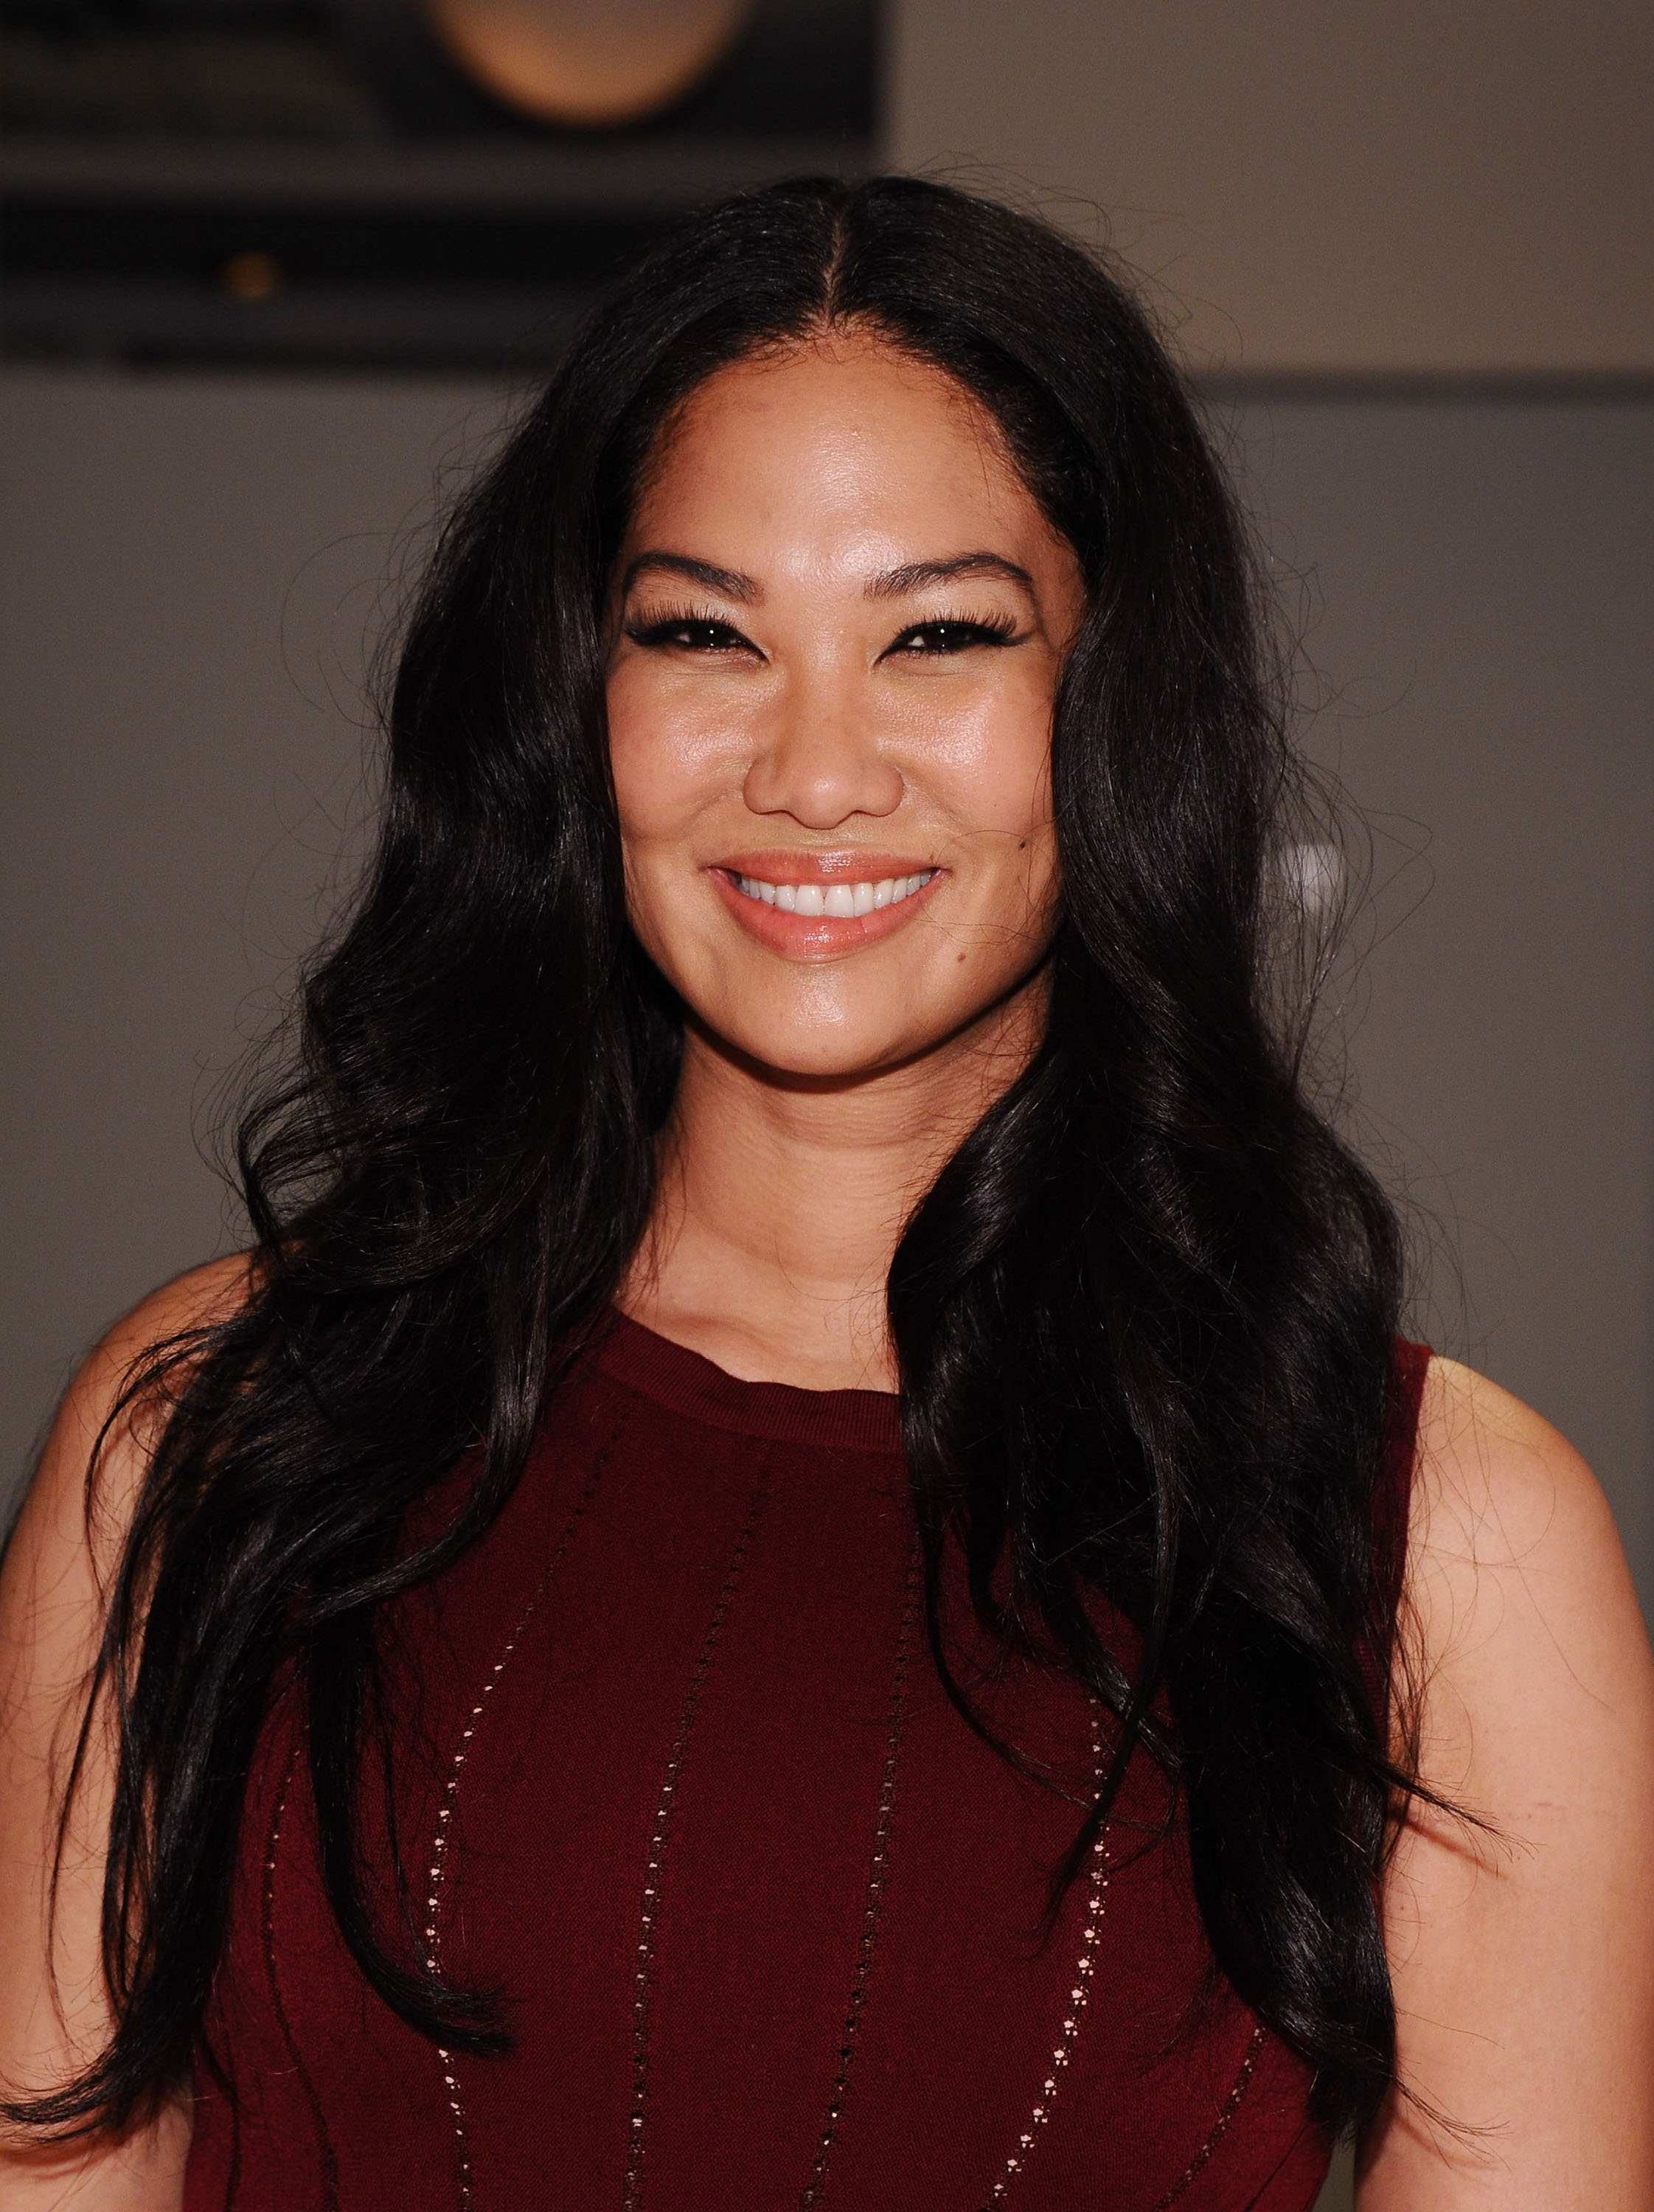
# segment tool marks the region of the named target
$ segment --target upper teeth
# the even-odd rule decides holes
[[[930,880],[935,870],[926,870],[903,877],[850,884],[775,883],[741,874],[734,878],[742,894],[786,911],[812,916],[845,918],[862,915],[908,897]]]

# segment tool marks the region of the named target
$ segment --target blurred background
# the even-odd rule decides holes
[[[1413,1209],[1422,1266],[1417,1330],[1529,1398],[1582,1445],[1608,1489],[1643,1594],[1654,1606],[1654,15],[1642,0],[1348,0],[1339,9],[1294,0],[13,0],[1,38],[5,269],[0,386],[6,829],[0,1491],[15,1480],[73,1361],[108,1320],[157,1281],[233,1241],[237,1227],[198,1147],[239,1050],[258,1030],[350,875],[373,804],[362,677],[440,506],[552,362],[592,287],[678,210],[736,184],[806,169],[923,168],[1042,207],[1130,261],[1200,390],[1268,547],[1304,662],[1305,741],[1367,818],[1373,869],[1341,1006],[1352,1124]]]

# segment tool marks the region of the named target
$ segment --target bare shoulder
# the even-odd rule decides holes
[[[156,1346],[183,1338],[230,1317],[247,1295],[251,1255],[239,1252],[192,1268],[151,1292],[106,1333],[85,1360],[66,1392],[60,1414],[72,1414],[75,1427],[67,1441],[76,1442],[87,1423],[95,1423],[94,1436],[107,1419],[136,1362]]]
[[[143,1477],[153,1435],[155,1408],[140,1400],[124,1408],[120,1401],[137,1364],[153,1348],[215,1324],[232,1315],[246,1296],[250,1256],[238,1253],[190,1270],[152,1292],[107,1331],[86,1358],[64,1393],[19,1520],[11,1551],[73,1522],[79,1540],[84,1536],[84,1481],[94,1449],[104,1438],[100,1463],[99,1525],[101,1536],[118,1540]]]
[[[1499,1387],[1451,1361],[1434,1360],[1426,1380],[1421,1415],[1403,1627],[1420,1704],[1420,1777],[1472,1821],[1414,1802],[1386,1881],[1386,1936],[1396,1996],[1401,2076],[1423,2103],[1396,2101],[1365,2148],[1362,2212],[1583,2205],[1628,2212],[1654,2201],[1654,1662],[1621,1545],[1603,1492],[1585,1461],[1550,1424]],[[1459,2124],[1457,2133],[1427,2122],[1426,2105]]]
[[[1457,1361],[1435,1357],[1430,1362],[1421,1403],[1415,1504],[1423,1513],[1420,1531],[1427,1551],[1450,1540],[1450,1531],[1485,1535],[1504,1528],[1519,1547],[1557,1545],[1567,1552],[1621,1557],[1617,1533],[1600,1486],[1581,1454],[1547,1419],[1502,1387]]]
[[[101,1964],[100,1910],[115,1759],[106,1705],[88,1717],[88,1680],[102,1633],[107,1578],[119,1555],[164,1408],[128,1387],[145,1354],[229,1317],[247,1294],[249,1261],[240,1255],[192,1271],[149,1296],[104,1336],[67,1389],[0,1567],[0,2092],[15,2098],[62,2083],[86,2064],[108,2035],[109,2014]],[[55,2151],[10,2124],[0,2129],[0,2202],[22,2206],[64,2203],[71,2176],[88,2209],[176,2203],[189,2131],[185,2108],[173,2105],[117,2140]],[[77,1741],[79,1783],[70,1792]]]
[[[64,1394],[0,1565],[0,1729],[13,1744],[47,1718],[45,1701],[62,1703],[88,1658],[100,1625],[100,1589],[121,1549],[153,1443],[159,1409],[139,1396],[123,1404],[136,1364],[151,1348],[225,1318],[246,1296],[248,1260],[237,1255],[189,1272],[150,1295],[106,1333],[82,1365]],[[88,1494],[88,1478],[95,1452],[97,1480]]]
[[[1568,1768],[1588,1754],[1614,1714],[1628,1727],[1654,1705],[1654,1673],[1638,1599],[1614,1518],[1600,1485],[1582,1455],[1549,1422],[1497,1384],[1453,1361],[1433,1359],[1426,1381],[1420,1420],[1409,1552],[1408,1621],[1426,1689],[1426,1722],[1437,1763],[1466,1762],[1465,1775],[1436,1777],[1456,1792],[1493,1757],[1511,1758],[1559,1733],[1553,1753]],[[1468,1698],[1475,1711],[1454,1710]]]

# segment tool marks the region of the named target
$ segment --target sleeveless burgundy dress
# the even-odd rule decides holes
[[[410,1893],[377,1899],[383,1923],[467,1986],[497,1991],[513,2042],[501,2056],[444,2054],[404,2026],[367,1987],[334,1929],[323,1898],[296,1698],[275,1699],[249,1790],[230,1934],[207,2019],[185,2202],[192,2212],[769,2212],[787,2205],[857,2212],[1308,2211],[1325,2174],[1330,2147],[1306,2115],[1307,2072],[1216,1975],[1190,1888],[1183,1830],[1157,1835],[1164,1786],[1141,1755],[1088,1867],[1043,1936],[1045,1882],[1078,1825],[1074,1801],[1021,1777],[970,1731],[940,1691],[925,1642],[895,1398],[749,1383],[618,1316],[549,1407],[525,1478],[488,1536],[453,1571],[392,1608],[385,1647],[398,1733],[394,1817]],[[1103,1735],[1085,1696],[963,1636],[961,1674],[996,1726],[1074,1794],[1092,1785]],[[1400,1556],[1426,1352],[1400,1346],[1390,1462],[1378,1509]]]

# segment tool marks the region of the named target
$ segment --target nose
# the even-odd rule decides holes
[[[805,828],[828,831],[858,813],[881,818],[893,813],[903,796],[903,779],[880,744],[871,702],[860,696],[854,679],[837,673],[797,672],[776,704],[753,752],[742,789],[747,808],[757,815],[787,814]]]

